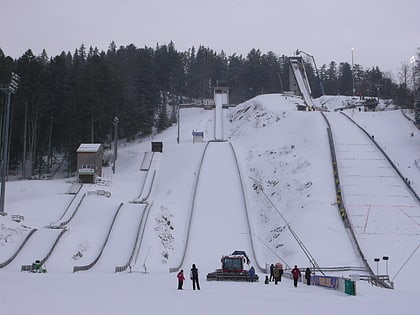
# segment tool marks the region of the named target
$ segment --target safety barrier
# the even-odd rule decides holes
[[[59,234],[56,239],[50,250],[48,252],[46,256],[40,260],[41,267],[43,265],[44,265],[51,255],[61,238],[67,230],[65,227]],[[30,265],[22,265],[21,267],[21,271],[31,271],[32,269],[32,264]]]
[[[242,176],[241,169],[239,165],[236,152],[231,142],[229,142],[230,147],[233,153],[234,158],[238,173],[241,184],[242,198],[243,196],[243,202],[245,206],[245,213],[250,241],[252,253],[255,260],[255,262],[260,272],[267,273],[267,269],[266,266],[262,267],[257,258],[254,247],[253,239],[252,235],[253,235],[249,218],[248,201],[247,203],[246,193],[246,189],[244,185],[243,177]]]
[[[154,170],[150,178],[150,170],[149,170],[146,177],[142,190],[137,199],[133,200],[133,203],[145,203],[146,201],[149,197],[151,193],[155,178],[156,174],[156,170]],[[147,189],[146,193],[145,192],[145,188]],[[146,195],[144,196],[145,193]]]
[[[25,238],[22,243],[14,254],[8,259],[5,262],[1,263],[0,264],[0,268],[2,268],[6,266],[12,262],[20,252],[30,238],[37,230],[38,229],[32,229]]]
[[[199,164],[197,173],[194,179],[193,187],[192,200],[190,207],[189,215],[187,225],[187,232],[185,244],[180,263],[175,267],[170,268],[168,272],[176,272],[181,269],[182,266],[185,259],[186,252],[188,247],[190,233],[192,216],[193,216],[193,212],[195,204],[195,200],[197,191],[198,182],[200,175],[201,170],[205,155],[207,149],[209,144],[209,142],[207,142],[204,148]]]
[[[102,255],[103,252],[107,244],[113,227],[117,217],[123,205],[123,203],[121,203],[116,211],[113,219],[107,234],[106,238],[98,255],[90,264],[83,266],[74,266],[73,269],[73,273],[80,271],[85,271],[90,269],[95,265]]]
[[[328,136],[333,170],[335,185],[337,200],[337,206],[340,212],[341,217],[343,218],[343,222],[346,228],[350,233],[352,240],[356,247],[357,251],[362,259],[365,266],[371,275],[375,273],[373,271],[370,267],[360,247],[355,234],[351,225],[349,221],[346,209],[343,201],[340,181],[336,156],[334,142],[332,134],[331,126],[325,114],[322,111],[321,114],[324,118],[327,125],[327,132]]]
[[[61,215],[59,219],[49,224],[51,225],[47,226],[50,228],[61,228],[59,227],[61,226],[57,225],[59,221],[63,219],[63,217],[64,217],[79,194],[80,191],[83,186],[83,184],[75,183],[70,187],[68,194],[72,194],[73,196],[62,215]]]
[[[81,199],[76,207],[74,211],[68,220],[65,221],[60,223],[58,226],[54,226],[52,223],[50,226],[50,227],[55,228],[61,228],[67,225],[74,217],[78,211],[83,201],[87,194],[85,193],[84,193]]]
[[[384,288],[393,289],[394,289],[394,283],[389,279],[389,275],[361,275],[357,277],[361,280],[367,281],[373,285]]]
[[[148,171],[150,169],[152,161],[154,156],[154,152],[145,152],[144,155],[140,168],[141,171]]]
[[[149,204],[146,204],[138,226],[136,238],[136,240],[133,247],[131,255],[128,261],[125,265],[121,266],[116,266],[115,269],[115,273],[124,271],[131,267],[133,263],[134,257],[138,256],[141,246],[145,230],[146,222],[147,222],[151,207],[152,207],[153,203]],[[136,252],[137,250],[137,254],[136,256]]]
[[[349,295],[356,295],[356,281],[349,278],[341,277],[330,276],[318,275],[311,274],[310,285],[318,286],[333,290],[340,291]],[[292,273],[288,272],[284,272],[283,276],[289,279],[293,279]],[[298,280],[306,285],[306,280],[302,275]],[[301,269],[301,274],[304,275],[305,271]]]

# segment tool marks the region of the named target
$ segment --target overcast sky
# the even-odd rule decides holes
[[[112,40],[118,47],[133,44],[138,47],[153,47],[157,44],[168,44],[172,39],[178,51],[185,51],[194,46],[204,45],[218,52],[222,50],[228,55],[235,53],[245,55],[253,48],[258,48],[264,53],[271,51],[279,55],[292,55],[297,48],[314,56],[318,67],[329,62],[352,62],[352,47],[354,63],[362,65],[364,69],[377,65],[384,71],[398,72],[402,63],[410,60],[420,46],[420,0],[205,0],[7,0],[0,0],[0,47],[6,55],[17,59],[29,48],[38,56],[44,47],[50,57],[65,51],[72,52],[82,44],[106,50]]]

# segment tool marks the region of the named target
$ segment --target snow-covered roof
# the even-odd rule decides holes
[[[82,152],[86,153],[93,152],[98,152],[100,149],[102,145],[103,144],[98,144],[92,143],[86,144],[82,143],[77,150],[77,153]]]

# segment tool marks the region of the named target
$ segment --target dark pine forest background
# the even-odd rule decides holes
[[[10,173],[20,174],[25,178],[38,177],[49,172],[60,161],[66,161],[68,176],[76,169],[76,150],[80,143],[111,143],[114,128],[113,120],[116,115],[119,119],[118,137],[131,141],[137,137],[150,135],[153,130],[161,131],[177,121],[172,109],[181,103],[212,99],[214,86],[228,86],[230,90],[230,103],[239,103],[263,93],[280,93],[289,89],[289,72],[287,56],[279,56],[272,52],[264,53],[254,48],[245,56],[235,54],[228,56],[203,46],[183,52],[176,51],[174,43],[141,48],[132,45],[116,47],[113,41],[107,51],[100,51],[96,48],[87,48],[83,45],[72,53],[63,53],[50,58],[45,51],[37,57],[29,49],[18,59],[5,56],[0,48],[0,84],[9,84],[11,72],[17,73],[21,78],[18,90],[12,101],[10,153]],[[365,70],[358,64],[353,66],[356,95],[377,97],[377,86],[380,85],[380,98],[393,99],[396,105],[412,108],[414,93],[408,87],[411,73],[409,65],[402,66],[398,85],[377,67]],[[353,83],[351,64],[345,62],[337,63],[333,61],[317,70],[327,95],[352,95]],[[312,63],[305,64],[314,97],[321,97],[321,89]],[[0,105],[3,115],[7,96],[1,92]]]

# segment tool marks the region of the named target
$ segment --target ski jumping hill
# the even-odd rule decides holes
[[[338,113],[326,113],[332,126],[343,189],[343,199],[347,206],[356,240],[344,222],[338,206],[326,121],[319,112],[297,112],[297,105],[304,105],[302,98],[274,94],[258,96],[233,108],[221,110],[222,124],[216,124],[214,111],[201,108],[182,108],[178,124],[152,137],[120,144],[115,175],[107,166],[101,181],[85,189],[89,191],[107,190],[110,196],[90,196],[68,226],[69,230],[58,244],[47,266],[51,273],[71,274],[73,266],[89,262],[97,255],[119,205],[124,204],[116,221],[115,231],[109,233],[110,239],[97,265],[85,273],[113,274],[115,265],[124,262],[134,243],[144,208],[131,203],[139,197],[147,178],[146,172],[140,169],[145,152],[150,152],[150,141],[163,142],[163,151],[154,165],[155,177],[147,197],[150,212],[144,226],[143,239],[130,268],[132,273],[166,274],[174,266],[188,271],[193,263],[197,264],[202,277],[220,266],[220,257],[236,250],[246,250],[251,256],[251,265],[281,262],[286,266],[308,267],[311,259],[334,275],[347,276],[352,273],[368,274],[367,265],[375,272],[385,273],[384,261],[378,266],[373,258],[389,255],[389,273],[398,287],[415,292],[420,288],[413,277],[419,277],[418,264],[419,206],[401,182],[389,184],[390,170],[384,159],[365,142],[355,127],[347,129],[347,118]],[[32,228],[43,228],[60,217],[72,198],[65,193],[72,184],[69,180],[17,181],[8,183],[6,205],[8,216],[0,217],[1,263],[11,256]],[[371,134],[389,155],[404,176],[410,179],[412,188],[418,193],[420,134],[398,111],[369,113],[348,111],[349,115]],[[43,254],[50,245],[49,237],[40,247],[26,243],[33,258]],[[18,255],[16,262],[0,270],[0,274],[20,274],[20,262],[23,256]],[[204,142],[193,142],[191,131],[203,131]],[[224,141],[213,142],[216,126],[224,129],[217,132]],[[22,215],[25,219],[20,223],[11,221],[11,215]],[[73,256],[82,249],[84,257],[75,262]],[[394,125],[395,131],[392,136],[386,134]],[[369,173],[363,170],[359,165],[368,165]],[[328,105],[332,110],[335,105],[331,99]],[[363,257],[357,247],[358,243],[362,249]],[[362,152],[354,149],[363,146]]]

